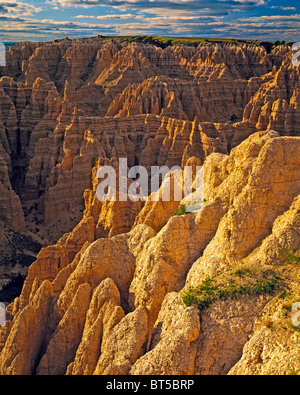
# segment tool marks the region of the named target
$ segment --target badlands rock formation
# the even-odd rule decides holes
[[[0,329],[0,374],[77,375],[90,374],[299,374],[299,331],[291,323],[293,304],[300,301],[299,275],[300,189],[299,69],[293,66],[289,47],[280,46],[267,53],[263,47],[225,45],[212,45],[204,47],[170,46],[164,49],[150,45],[126,44],[108,40],[89,42],[65,40],[61,42],[40,44],[22,43],[7,51],[7,68],[0,69],[0,214],[3,250],[14,250],[19,242],[8,237],[10,231],[27,239],[28,246],[22,247],[31,258],[26,265],[21,260],[13,270],[24,273],[31,262],[22,290],[14,300],[8,300],[6,326]],[[128,166],[165,166],[205,165],[205,204],[201,211],[174,217],[179,201],[100,202],[96,195],[98,167],[111,164],[118,172],[118,158],[127,158]],[[3,277],[12,271],[12,263],[5,258],[1,262]],[[200,289],[206,289],[205,300],[200,301]],[[216,297],[216,289],[225,291]],[[42,248],[37,255],[37,244]]]

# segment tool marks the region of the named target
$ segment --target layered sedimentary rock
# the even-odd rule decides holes
[[[0,374],[90,374],[280,374],[299,373],[299,333],[289,324],[291,305],[299,300],[298,268],[295,263],[299,247],[300,146],[299,137],[299,70],[293,66],[288,48],[281,45],[268,53],[261,47],[227,45],[214,45],[203,47],[171,46],[164,49],[150,45],[122,44],[112,40],[90,42],[65,40],[61,42],[38,44],[20,44],[9,50],[7,57],[8,66],[0,70],[0,220],[4,236],[4,250],[10,242],[5,227],[27,237],[35,235],[44,247],[34,258],[20,294],[7,308],[7,325],[0,329]],[[133,201],[99,201],[96,194],[98,183],[97,170],[103,166],[112,166],[119,177],[119,158],[126,158],[128,168],[139,164],[150,172],[152,166],[205,166],[205,201],[203,210],[181,216],[174,215],[179,202],[162,200],[161,189],[156,192],[159,200]],[[183,301],[199,286],[210,284],[207,279],[233,295],[233,285],[238,280],[240,294],[236,297],[218,297],[200,311],[195,299],[188,307]],[[281,284],[270,292],[252,292],[249,296],[242,294],[252,284],[264,284],[271,272]],[[285,286],[293,291],[287,294]]]
[[[20,200],[18,196],[13,189],[10,181],[8,167],[7,167],[4,155],[0,157],[0,190],[1,195],[0,208],[0,221],[4,221],[8,226],[17,231],[25,231],[25,222],[21,204]],[[1,145],[0,148],[3,149]]]
[[[262,85],[246,106],[244,113],[244,120],[247,119],[250,123],[254,124],[258,130],[276,130],[281,133],[287,135],[298,135],[298,129],[295,120],[299,118],[299,73],[287,58],[270,81]]]
[[[297,264],[285,260],[282,251],[295,251],[298,247],[299,224],[300,168],[299,156],[300,142],[299,137],[282,137],[274,131],[256,133],[232,150],[230,155],[212,153],[204,163],[207,175],[206,192],[207,200],[201,212],[171,217],[158,233],[147,224],[136,225],[131,232],[107,239],[103,238],[93,241],[87,238],[92,232],[86,228],[84,234],[79,228],[54,246],[60,255],[55,266],[49,267],[41,252],[37,262],[30,271],[21,295],[8,309],[11,320],[2,332],[2,350],[0,356],[0,374],[192,374],[261,373],[286,374],[299,371],[298,332],[287,324],[288,318],[284,311],[285,304],[299,297],[298,271]],[[191,285],[197,286],[209,276],[218,280],[221,286],[248,275],[248,282],[255,278],[265,278],[270,272],[278,274],[282,287],[288,285],[292,293],[285,297],[280,286],[273,293],[259,292],[226,300],[216,298],[208,309],[198,311],[197,306],[185,307],[182,297]],[[18,348],[35,360],[30,366],[20,352],[15,359],[14,352],[18,352]],[[17,339],[23,339],[15,351],[9,346]],[[42,311],[38,301],[48,291]],[[51,322],[41,318],[46,309]],[[27,332],[34,325],[35,332]]]
[[[193,155],[201,159],[215,151],[225,153],[257,130],[265,130],[270,122],[270,129],[276,129],[276,119],[282,118],[282,111],[289,115],[288,128],[297,133],[297,72],[292,70],[290,58],[285,47],[276,48],[269,55],[263,48],[250,46],[218,45],[199,47],[172,46],[165,49],[149,45],[133,44],[121,44],[115,41],[93,41],[86,43],[79,41],[64,40],[59,42],[41,44],[23,43],[9,49],[7,56],[7,67],[1,69],[1,118],[6,136],[6,162],[10,169],[10,177],[13,188],[21,198],[26,210],[31,213],[28,224],[39,221],[43,223],[44,237],[53,242],[80,220],[84,207],[83,192],[92,186],[91,172],[100,158],[127,157],[129,166],[139,163],[149,168],[153,165],[182,165]],[[278,90],[288,94],[274,94],[266,101],[263,97],[266,84],[279,86]],[[134,220],[126,227],[120,226],[120,231],[129,230]],[[295,109],[287,111],[287,105]],[[241,120],[245,120],[237,125],[233,123]],[[285,135],[288,130],[280,128]],[[252,108],[258,102],[258,109]],[[111,234],[119,233],[117,228]]]

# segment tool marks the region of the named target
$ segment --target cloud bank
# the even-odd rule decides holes
[[[49,0],[45,2],[31,0],[30,4],[20,0],[0,0],[0,41],[14,41],[25,40],[44,41],[67,36],[71,38],[91,36],[100,34],[109,35],[151,35],[237,38],[244,39],[300,41],[300,8],[291,0],[273,4],[273,0],[135,0]]]

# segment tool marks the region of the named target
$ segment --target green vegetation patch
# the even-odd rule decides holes
[[[177,215],[182,215],[186,214],[186,206],[182,204],[179,204],[179,205],[175,213],[174,212],[175,217]]]
[[[283,250],[282,254],[282,258],[283,262],[292,265],[296,265],[300,264],[300,252],[299,250],[295,251],[291,250]]]
[[[206,278],[202,283],[195,287],[191,287],[182,294],[183,303],[188,307],[193,305],[197,306],[200,311],[207,309],[214,302],[218,300],[224,300],[236,298],[244,296],[255,296],[267,294],[273,294],[283,286],[283,281],[281,277],[274,272],[269,270],[259,273],[252,273],[251,269],[245,268],[244,270],[240,269],[235,271],[229,270],[225,276],[218,275]]]
[[[233,44],[239,46],[246,44],[251,46],[260,47],[264,47],[269,54],[272,49],[279,45],[283,45],[291,47],[294,42],[278,41],[266,41],[254,40],[232,39],[222,38],[188,37],[180,37],[158,36],[143,35],[127,36],[111,36],[97,35],[99,36],[86,37],[74,39],[71,39],[67,37],[60,39],[56,39],[52,42],[60,44],[70,44],[74,41],[78,43],[103,43],[108,41],[112,41],[116,43],[135,43],[150,44],[164,49],[170,46],[179,45],[184,45],[196,47],[218,44]],[[40,43],[41,45],[46,43]]]
[[[147,44],[151,44],[163,48],[163,49],[169,46],[176,45],[201,46],[211,45],[216,44],[229,44],[242,45],[246,44],[257,47],[264,47],[269,54],[273,48],[280,45],[284,45],[291,46],[292,42],[278,41],[268,41],[248,40],[234,39],[210,38],[174,37],[154,36],[150,36],[140,35],[138,36],[123,36],[118,38],[122,42],[126,42],[131,43],[133,42]]]

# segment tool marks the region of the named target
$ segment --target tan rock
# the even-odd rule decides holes
[[[265,143],[254,162],[247,161],[248,182],[245,186],[246,177],[241,184],[234,183],[230,189],[231,193],[238,193],[234,198],[233,203],[220,222],[216,235],[205,251],[203,256],[193,266],[186,281],[190,284],[196,284],[203,275],[213,274],[218,270],[222,270],[236,264],[258,246],[271,231],[274,220],[288,208],[292,202],[294,197],[298,195],[300,190],[300,168],[298,162],[299,139],[286,137],[282,138],[272,138]],[[230,177],[226,178],[224,187],[229,182]],[[222,190],[222,184],[218,189]],[[241,185],[245,185],[242,190]]]
[[[175,293],[170,293],[165,298],[153,331],[152,336],[151,350],[139,359],[137,361],[130,370],[130,375],[185,375],[194,374],[194,368],[196,353],[196,346],[195,342],[199,334],[200,326],[198,310],[193,307],[185,308],[182,303],[180,297]]]
[[[292,375],[299,374],[300,365],[299,364],[299,355],[300,351],[299,344],[299,334],[296,332],[288,337],[283,333],[274,332],[266,327],[260,329],[262,330],[256,332],[245,346],[243,351],[243,355],[240,361],[230,370],[229,375]]]
[[[70,306],[66,312],[63,318],[58,325],[37,368],[37,375],[61,375],[65,373],[68,365],[74,358],[77,349],[81,340],[87,311],[89,306],[91,295],[91,289],[89,285],[85,283],[79,287]]]
[[[207,375],[223,375],[228,373],[230,369],[241,357],[244,344],[248,341],[250,335],[254,328],[254,324],[259,317],[270,298],[262,296],[257,298],[241,297],[237,300],[216,301],[209,309],[201,313],[201,329],[196,347],[197,347],[194,369],[194,374]]]
[[[298,269],[281,257],[284,249],[298,254],[300,181],[299,142],[298,136],[299,100],[299,71],[291,64],[291,50],[282,45],[268,53],[264,48],[247,45],[170,46],[164,49],[151,45],[121,43],[107,38],[98,37],[88,41],[66,39],[52,43],[22,43],[7,51],[8,66],[0,70],[0,220],[16,231],[25,231],[25,222],[34,233],[38,225],[46,245],[30,268],[21,295],[7,307],[8,323],[0,332],[0,374],[227,374],[273,374],[298,372],[299,341],[296,331],[288,325],[291,312],[285,309],[300,298]],[[96,195],[98,167],[106,165],[118,166],[118,159],[127,157],[129,167],[138,163],[150,170],[151,166],[205,165],[205,206],[200,212],[174,217],[178,203],[170,202],[99,202]],[[216,301],[199,316],[195,307],[184,308],[178,295],[192,285],[198,286],[209,274],[220,279],[245,264],[262,271],[271,269],[281,274],[292,291],[291,295],[267,295]],[[6,233],[1,231],[1,238],[8,240]]]
[[[205,209],[205,213],[194,213],[187,215],[172,217],[167,224],[157,235],[146,242],[143,249],[137,257],[134,277],[130,286],[129,302],[132,309],[142,306],[148,307],[149,315],[149,319],[150,325],[154,325],[166,294],[173,291],[179,291],[184,285],[183,279],[185,279],[186,275],[195,259],[200,255],[214,235],[219,218],[222,212],[217,202],[216,204],[208,205]]]
[[[94,225],[93,218],[83,220],[70,234],[66,234],[62,239],[60,239],[56,245],[47,247],[41,250],[37,257],[37,260],[30,266],[27,277],[20,296],[20,308],[24,307],[28,303],[28,299],[32,290],[32,285],[35,280],[36,279],[40,285],[45,280],[54,281],[60,271],[66,268],[70,264],[77,254],[86,243],[94,240],[94,234],[93,229]]]
[[[9,176],[9,170],[7,164],[8,159],[5,151],[1,143],[1,138],[0,141],[0,197],[0,221],[4,223],[13,230],[21,232],[25,230],[25,221],[20,200],[19,198],[13,189],[11,183]]]
[[[26,307],[17,317],[8,336],[4,347],[1,352],[0,359],[0,369],[1,375],[30,375],[35,373],[36,364],[44,345],[44,338],[47,331],[48,319],[51,307],[52,290],[51,283],[46,280],[41,285],[35,295]]]
[[[131,367],[142,354],[144,353],[148,336],[148,314],[146,308],[141,307],[136,310],[125,317],[113,328],[110,334],[103,343],[101,349],[102,352],[93,375],[120,375],[128,374]]]
[[[133,276],[135,265],[135,259],[128,247],[128,234],[115,237],[111,239],[100,239],[93,243],[85,252],[82,256],[77,266],[68,279],[66,285],[59,298],[58,305],[60,310],[64,312],[68,307],[79,286],[84,283],[89,283],[93,289],[108,277],[112,278],[116,284],[121,294],[123,302],[126,302],[128,298],[128,290]]]
[[[120,294],[114,282],[109,277],[101,282],[99,286],[94,290],[91,302],[86,316],[86,320],[81,342],[77,350],[74,362],[71,363],[68,368],[68,374],[77,375],[92,375],[95,369],[101,352],[101,344],[106,342],[111,333],[112,329],[123,319],[125,315],[123,310],[120,306]]]

